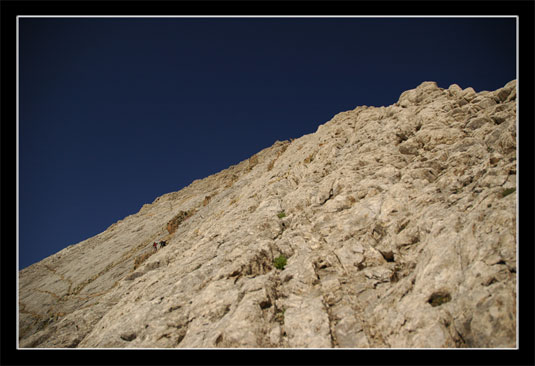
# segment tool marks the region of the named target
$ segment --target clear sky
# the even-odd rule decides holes
[[[299,137],[312,132],[339,112],[350,110],[360,105],[387,106],[396,102],[402,92],[415,87],[424,81],[436,81],[443,89],[454,83],[464,88],[471,86],[477,91],[498,89],[516,77],[516,20],[511,18],[85,18],[20,18],[19,30],[19,270],[66,247],[98,234],[115,222],[137,212],[143,205],[166,193],[180,190],[194,180],[206,177],[241,161],[279,140]]]

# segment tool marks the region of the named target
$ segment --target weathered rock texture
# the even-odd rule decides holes
[[[516,347],[516,80],[497,91],[479,93],[453,85],[444,90],[432,82],[424,82],[415,89],[404,92],[396,104],[386,107],[361,107],[338,114],[314,133],[291,141],[277,142],[245,161],[160,198],[96,236],[65,249],[20,272],[19,309],[20,347],[206,347],[300,347],[305,348],[336,347]],[[288,260],[284,269],[276,269],[273,260],[283,254]],[[152,242],[166,239],[169,245],[153,253]]]

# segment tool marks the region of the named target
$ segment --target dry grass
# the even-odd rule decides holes
[[[276,163],[277,158],[275,158],[268,164],[267,171],[271,171],[273,169],[274,165],[275,161]]]
[[[133,269],[135,270],[136,269],[147,259],[156,252],[152,250],[150,250],[136,257],[134,261],[134,265]]]
[[[239,176],[235,174],[234,174],[228,179],[228,183],[225,186],[225,188],[230,188],[239,178]]]
[[[249,163],[248,170],[251,171],[259,162],[258,157],[257,155],[253,155],[253,156],[249,158]]]
[[[307,164],[311,163],[314,159],[315,153],[313,153],[311,154],[302,161],[306,164]]]
[[[181,211],[172,219],[167,223],[167,229],[169,233],[170,234],[174,233],[180,224],[186,220],[190,217],[195,213],[195,209],[190,209],[192,210],[185,211]]]
[[[275,163],[278,159],[287,149],[289,145],[285,145],[277,152],[277,156],[268,164],[267,171],[271,171],[273,168]],[[291,141],[293,141],[292,138]]]

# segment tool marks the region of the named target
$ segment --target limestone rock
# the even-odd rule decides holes
[[[144,205],[139,212],[112,225],[104,232],[61,251],[19,272],[19,341],[21,347],[56,348],[236,348],[391,348],[516,347],[516,80],[493,92],[479,92],[453,84],[446,90],[429,81],[401,94],[398,102],[388,107],[359,107],[339,114],[310,134],[290,141],[280,141],[238,164]],[[288,260],[284,268],[276,268],[273,260],[282,255]],[[154,251],[151,244],[165,239],[167,246]]]

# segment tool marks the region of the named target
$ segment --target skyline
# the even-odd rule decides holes
[[[20,31],[19,88],[19,209],[20,215],[19,270],[66,247],[98,234],[117,221],[137,212],[145,204],[166,193],[180,190],[196,179],[201,179],[242,161],[279,140],[295,138],[311,133],[338,113],[364,105],[387,106],[395,103],[403,91],[414,88],[424,81],[435,81],[443,89],[454,83],[480,91],[498,89],[517,76],[516,17],[220,17],[99,17],[22,17]],[[404,48],[389,37],[409,35],[413,43]],[[453,22],[470,39],[458,40],[457,33],[443,27]],[[453,40],[461,43],[445,51],[435,44]],[[369,54],[358,52],[356,38]],[[481,59],[487,59],[490,65],[480,65]],[[46,52],[55,47],[63,53]],[[362,37],[356,30],[367,31]]]

